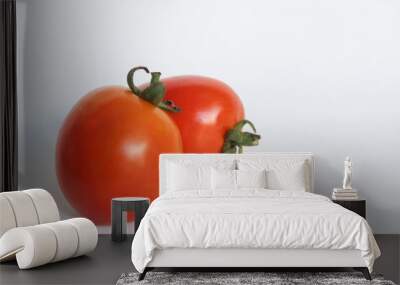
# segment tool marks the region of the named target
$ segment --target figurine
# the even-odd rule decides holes
[[[350,156],[347,156],[345,161],[344,162],[344,171],[343,188],[345,190],[352,190],[352,162]]]

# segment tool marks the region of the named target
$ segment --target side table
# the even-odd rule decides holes
[[[354,212],[361,216],[361,217],[366,218],[366,200],[362,199],[352,200],[335,200],[334,198],[333,202],[340,205],[345,208]]]
[[[127,233],[126,229],[127,227],[127,211],[133,211],[135,214],[135,226],[134,233],[135,233],[150,204],[150,200],[148,198],[140,197],[122,197],[118,198],[113,198],[111,202],[112,214],[112,241],[122,241],[126,239]]]

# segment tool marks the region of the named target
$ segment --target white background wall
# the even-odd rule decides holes
[[[167,0],[18,0],[18,43],[20,119],[20,174],[22,187],[42,187],[53,191],[66,217],[74,214],[59,192],[54,167],[54,155],[57,132],[66,114],[77,100],[91,89],[105,85],[116,84],[125,85],[125,76],[131,66],[140,64],[163,72],[164,77],[182,74],[199,74],[219,78],[233,87],[242,98],[248,118],[254,122],[263,138],[260,146],[250,151],[313,151],[317,159],[317,173],[316,188],[318,193],[330,195],[332,187],[341,185],[343,159],[349,154],[354,158],[354,184],[367,200],[367,216],[376,233],[400,233],[400,19],[400,2],[393,0],[339,0],[325,1],[299,0],[263,1],[204,0],[200,1]]]

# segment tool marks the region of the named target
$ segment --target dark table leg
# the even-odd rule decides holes
[[[123,205],[120,203],[112,203],[112,240],[115,241],[123,241],[126,237],[127,218],[127,214],[125,210],[124,212]]]

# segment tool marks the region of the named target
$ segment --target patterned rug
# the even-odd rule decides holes
[[[117,285],[155,284],[160,285],[169,284],[173,285],[196,284],[230,285],[239,284],[253,284],[282,285],[313,284],[344,285],[357,284],[380,285],[396,285],[392,281],[386,280],[380,275],[372,275],[373,281],[366,280],[360,272],[318,272],[314,273],[310,272],[148,272],[144,280],[138,282],[138,273],[134,273],[122,274],[116,284]]]

